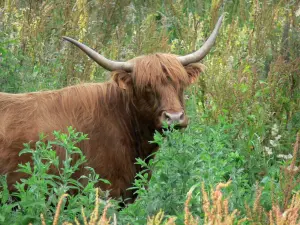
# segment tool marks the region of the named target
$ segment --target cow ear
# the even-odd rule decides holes
[[[189,78],[190,84],[192,84],[196,82],[198,77],[200,74],[200,73],[204,72],[205,68],[206,67],[202,64],[198,63],[193,63],[195,64],[190,64],[186,66],[185,67],[186,70],[188,74]]]
[[[131,75],[124,71],[115,71],[114,73],[113,71],[112,78],[121,89],[125,90],[132,86],[132,79]]]

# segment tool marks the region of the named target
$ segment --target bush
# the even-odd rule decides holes
[[[0,224],[39,224],[40,220],[40,215],[43,214],[48,224],[53,218],[59,201],[59,197],[66,193],[78,193],[74,195],[69,195],[67,203],[63,201],[62,209],[62,213],[59,221],[64,221],[73,220],[81,211],[82,206],[88,215],[92,212],[95,200],[95,195],[94,188],[98,182],[109,182],[100,178],[99,175],[94,172],[93,168],[86,168],[88,176],[83,176],[78,180],[71,178],[74,173],[83,167],[86,160],[80,149],[75,145],[79,142],[85,140],[87,136],[69,127],[67,134],[57,131],[53,131],[54,141],[45,141],[45,136],[41,135],[39,141],[35,143],[34,150],[29,144],[25,144],[25,148],[19,154],[31,154],[32,163],[28,162],[20,165],[18,171],[27,174],[28,176],[15,184],[16,191],[9,193],[5,181],[5,176],[1,177],[2,190],[0,193],[1,198],[0,213]],[[65,159],[59,159],[54,149],[58,147],[65,151]],[[83,186],[80,180],[87,180],[87,185]],[[103,197],[107,197],[107,193],[102,193]]]

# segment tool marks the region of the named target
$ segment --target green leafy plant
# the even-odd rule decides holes
[[[5,182],[5,176],[1,177],[2,190],[1,193],[0,220],[2,224],[12,224],[16,223],[20,224],[37,223],[40,221],[40,214],[43,214],[47,221],[52,218],[56,210],[55,208],[58,203],[59,197],[66,193],[78,193],[68,197],[68,203],[64,202],[62,212],[68,212],[63,214],[66,216],[60,219],[66,220],[70,218],[74,218],[77,214],[81,212],[81,207],[85,207],[86,213],[91,212],[95,198],[94,189],[97,183],[101,182],[110,183],[106,180],[102,179],[96,174],[92,168],[86,168],[88,172],[86,176],[82,176],[79,180],[73,178],[73,174],[84,167],[86,160],[80,149],[76,146],[78,143],[87,139],[87,135],[76,131],[70,126],[66,134],[59,131],[53,131],[54,140],[47,140],[45,135],[40,135],[40,140],[33,146],[30,144],[24,144],[25,148],[19,154],[30,154],[32,161],[24,164],[20,164],[18,171],[28,175],[15,184],[16,190],[10,194],[8,193],[7,186]],[[64,151],[64,158],[60,159],[57,155],[57,149]],[[87,185],[83,186],[80,181],[82,179],[87,180]],[[103,198],[107,197],[107,193],[102,193]]]

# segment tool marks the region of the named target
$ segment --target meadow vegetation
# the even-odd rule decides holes
[[[54,130],[55,141],[44,144],[42,134],[36,146],[25,145],[21,154],[31,154],[35,165],[31,168],[28,164],[20,165],[20,170],[28,174],[28,178],[16,184],[16,192],[8,193],[4,175],[0,180],[0,224],[181,224],[268,224],[273,225],[300,224],[300,162],[299,158],[300,106],[300,2],[295,0],[242,0],[238,1],[212,0],[151,0],[147,1],[131,0],[52,0],[40,1],[5,0],[0,2],[0,91],[14,93],[56,89],[82,82],[100,82],[108,79],[108,73],[70,44],[61,40],[63,36],[70,36],[97,50],[108,58],[120,60],[127,60],[139,55],[157,52],[169,52],[180,55],[189,53],[199,48],[208,36],[220,14],[224,12],[225,18],[215,46],[203,62],[207,68],[198,81],[185,92],[190,123],[186,130],[165,129],[164,134],[156,133],[153,141],[161,146],[155,158],[147,164],[138,158],[137,162],[147,171],[152,169],[152,179],[148,182],[147,173],[139,173],[133,187],[139,195],[135,203],[120,211],[117,200],[110,200],[107,193],[95,188],[96,181],[106,182],[91,167],[89,175],[81,178],[88,181],[86,187],[70,176],[86,159],[75,144],[89,137],[69,127],[67,135]],[[64,146],[67,156],[61,166],[52,145]],[[60,170],[59,176],[47,173],[51,166]],[[71,162],[74,154],[80,156],[76,164]],[[77,195],[64,195],[76,191]]]

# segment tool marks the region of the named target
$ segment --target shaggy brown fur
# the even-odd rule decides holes
[[[73,126],[78,131],[88,134],[89,139],[78,145],[87,157],[87,165],[94,168],[101,177],[107,179],[112,183],[108,186],[100,184],[101,188],[111,190],[111,197],[123,196],[124,198],[133,197],[132,193],[125,190],[130,187],[138,170],[134,163],[137,157],[144,159],[152,153],[157,150],[157,146],[148,142],[152,140],[155,129],[159,129],[161,125],[159,118],[163,111],[176,112],[184,109],[183,96],[183,89],[194,80],[202,70],[201,64],[196,64],[183,67],[174,55],[164,54],[155,54],[134,59],[135,63],[134,71],[130,74],[123,71],[112,71],[112,79],[106,83],[77,85],[54,91],[39,92],[24,94],[12,94],[0,93],[0,174],[8,174],[9,189],[13,189],[13,184],[21,178],[23,174],[15,172],[18,164],[30,160],[29,156],[25,154],[20,157],[18,155],[26,142],[34,142],[38,140],[38,134],[42,132],[48,135],[49,140],[53,130],[66,131],[67,126]],[[62,149],[56,149],[59,156],[64,157]],[[74,175],[76,179],[85,172],[83,170]]]

